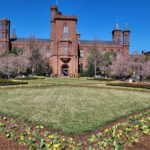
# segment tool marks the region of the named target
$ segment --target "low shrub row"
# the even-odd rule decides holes
[[[14,79],[21,80],[32,80],[41,79],[45,79],[45,77],[39,77],[35,76],[32,76],[28,77],[17,77]]]
[[[116,81],[114,79],[110,78],[94,78],[92,79],[87,79],[90,80],[103,81]]]
[[[107,83],[108,86],[115,86],[126,87],[139,88],[150,89],[150,84],[148,83],[130,83],[126,82],[122,82],[120,83]]]
[[[0,86],[13,85],[27,84],[28,84],[28,82],[16,81],[9,80],[5,79],[0,79]]]
[[[114,79],[108,78],[94,78],[94,80],[101,81],[116,81]]]

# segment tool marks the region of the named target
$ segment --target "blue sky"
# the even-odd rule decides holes
[[[77,30],[81,35],[81,39],[86,39],[111,40],[111,33],[115,26],[115,24],[118,20],[121,30],[125,28],[125,23],[127,22],[131,31],[130,44],[130,52],[145,50],[150,50],[150,0],[127,0],[123,1],[119,0],[107,0],[103,1],[99,0],[58,0],[59,9],[63,14],[67,15],[74,15],[78,16]],[[55,0],[6,0],[0,2],[0,18],[9,18],[11,21],[11,31],[14,25],[18,37],[28,37],[32,34],[39,38],[50,38],[50,5],[55,4]]]

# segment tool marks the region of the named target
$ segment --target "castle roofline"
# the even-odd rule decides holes
[[[53,5],[52,4],[51,9],[57,9],[59,8],[55,5]]]
[[[77,16],[57,16],[53,19],[58,20],[73,20],[77,21]]]
[[[118,43],[113,41],[106,41],[98,40],[100,41],[90,40],[80,40],[80,43],[83,44],[92,44],[96,42],[98,44],[103,44],[114,45],[118,45]]]
[[[126,29],[124,30],[122,31],[124,32],[132,32],[130,30]]]
[[[11,41],[20,42],[29,42],[30,38],[16,38],[18,39],[13,40],[15,39],[11,39]],[[35,40],[42,42],[50,42],[50,39],[46,39],[38,38]]]
[[[116,31],[123,31],[120,29],[114,29],[112,32],[112,33]]]

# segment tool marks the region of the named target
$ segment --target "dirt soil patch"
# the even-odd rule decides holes
[[[114,122],[104,127],[94,131],[79,135],[72,135],[72,137],[76,142],[81,141],[87,141],[90,136],[95,135],[100,132],[101,132],[106,129],[111,127],[118,123],[122,123],[129,119],[132,116],[137,115],[140,113],[136,113],[127,117],[125,117]],[[26,145],[22,145],[18,142],[16,141],[8,140],[4,135],[0,135],[0,150],[29,150],[29,147]],[[129,144],[125,145],[124,149],[127,150],[149,150],[150,148],[150,135],[146,135],[148,136],[141,136],[138,142],[131,144]],[[58,131],[59,135],[66,136],[68,136],[63,133],[64,132]],[[85,144],[84,147],[81,148],[81,150],[86,150],[88,145]],[[11,118],[15,119],[15,117],[7,117],[7,121],[10,121]],[[43,132],[48,130],[49,131],[51,130],[47,128],[45,128],[41,130],[43,131]],[[30,124],[32,128],[36,128],[36,127],[33,123],[32,125]],[[149,111],[149,109],[146,110],[140,112],[144,112],[142,113]],[[20,121],[21,124],[19,125],[23,126],[22,122]],[[52,129],[51,132],[54,132]]]
[[[141,137],[140,141],[131,145],[126,146],[126,148],[124,149],[129,150],[149,150],[150,148],[150,136],[146,136],[142,138]]]
[[[28,150],[29,149],[28,146],[22,145],[17,142],[6,139],[4,136],[0,136],[0,150]]]
[[[0,150],[29,150],[29,149],[28,147],[24,145],[20,145],[18,142],[12,141],[11,141],[7,139],[3,136],[0,136]],[[140,139],[140,141],[131,145],[126,146],[125,149],[126,150],[149,150],[150,148],[150,136],[145,136],[147,137],[142,137],[144,138]]]

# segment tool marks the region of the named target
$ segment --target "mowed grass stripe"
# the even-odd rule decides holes
[[[57,130],[61,130],[67,133],[71,133],[76,134],[94,130],[105,125],[110,122],[122,117],[129,115],[137,111],[150,107],[150,93],[144,93],[133,91],[127,91],[108,89],[101,89],[81,87],[69,87],[65,86],[61,87],[53,86],[55,87],[43,88],[25,88],[27,89],[19,88],[11,90],[10,89],[6,90],[0,90],[0,111],[3,113],[16,116],[35,122],[42,124]]]

